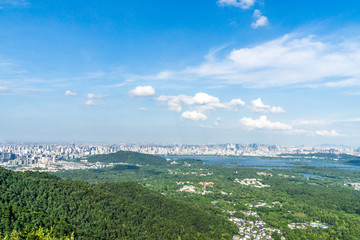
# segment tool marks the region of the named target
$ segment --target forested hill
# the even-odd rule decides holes
[[[236,229],[231,223],[221,217],[212,215],[197,208],[175,200],[171,200],[163,196],[146,189],[135,183],[88,184],[84,182],[64,180],[49,174],[36,172],[14,172],[0,168],[0,239],[11,234],[19,239],[42,239],[47,235],[57,238],[63,238],[72,236],[76,239],[231,239]]]
[[[156,166],[163,165],[167,164],[167,160],[164,158],[157,156],[128,151],[119,151],[119,152],[108,154],[91,156],[87,158],[88,162],[96,163],[94,162],[110,163],[118,163],[122,162],[130,164],[149,165]]]

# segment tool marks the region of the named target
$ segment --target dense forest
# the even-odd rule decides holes
[[[279,239],[283,236],[288,239],[360,239],[360,193],[346,183],[360,182],[360,171],[330,167],[312,167],[301,164],[292,166],[287,169],[261,169],[261,165],[254,168],[235,164],[221,165],[209,165],[195,159],[178,159],[174,165],[172,161],[156,166],[142,162],[139,167],[108,167],[99,169],[77,170],[55,173],[64,179],[84,180],[93,183],[107,182],[111,186],[110,182],[132,181],[175,200],[181,200],[216,214],[221,214],[227,218],[236,217],[242,219],[248,224],[255,221],[262,220],[266,222],[267,226],[281,230],[281,234],[272,234],[273,239]],[[236,179],[247,179],[258,179],[263,184],[270,187],[259,188],[239,184]],[[342,163],[349,160],[348,156],[322,154],[315,156],[340,159]],[[107,161],[107,155],[98,155],[97,162]],[[326,227],[311,227],[310,223],[318,223]],[[264,206],[250,208],[249,206],[258,204],[263,203]],[[186,190],[180,191],[184,187],[192,187],[191,191]],[[291,224],[304,227],[291,228]],[[257,231],[258,226],[254,225],[252,230]],[[205,189],[204,182],[209,184]],[[279,201],[280,205],[275,205],[274,203]],[[304,163],[308,163],[308,157]],[[310,173],[308,177],[303,176]]]
[[[119,151],[119,152],[103,155],[97,155],[91,156],[87,158],[88,162],[92,162],[92,163],[96,162],[109,163],[125,163],[130,164],[147,165],[158,166],[167,164],[167,160],[164,158],[157,156],[147,154],[143,154],[134,152],[126,151]]]
[[[236,227],[221,216],[215,215],[195,205],[191,206],[178,200],[172,200],[151,191],[135,183],[130,182],[95,184],[77,181],[63,180],[55,176],[44,173],[34,172],[14,172],[0,168],[0,237],[7,239],[44,239],[50,236],[55,239],[182,239],[231,239],[236,231]]]

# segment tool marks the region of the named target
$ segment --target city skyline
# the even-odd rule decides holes
[[[0,0],[0,99],[2,106],[0,141],[42,142],[158,143],[165,144],[256,143],[283,145],[317,145],[324,144],[360,146],[360,36],[358,32],[360,25],[360,3],[354,0],[341,4],[337,1],[304,1],[296,2],[265,0],[157,1],[120,2],[116,1],[89,1],[85,4],[78,1],[45,2],[34,0]]]

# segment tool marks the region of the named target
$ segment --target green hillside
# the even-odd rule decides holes
[[[55,176],[44,173],[32,172],[14,172],[0,168],[0,228],[1,238],[15,232],[20,239],[42,239],[40,232],[44,231],[53,237],[60,238],[72,236],[76,239],[231,239],[236,230],[233,225],[220,216],[215,216],[182,202],[171,200],[163,196],[150,191],[135,183],[108,183],[92,185],[88,183],[77,181],[62,180]],[[28,237],[31,232],[32,238]]]
[[[167,164],[167,160],[164,158],[157,156],[147,154],[143,154],[135,152],[125,151],[120,151],[118,152],[109,154],[101,155],[97,155],[88,157],[88,162],[95,163],[95,162],[110,163],[122,163],[122,162],[130,164],[148,165],[157,166],[163,165]]]

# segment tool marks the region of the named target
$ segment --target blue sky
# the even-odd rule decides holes
[[[333,144],[360,145],[360,7],[360,1],[348,1],[344,4],[337,1],[214,0],[132,1],[66,1],[0,0],[0,98],[2,109],[0,121],[0,140],[50,142],[166,143],[224,143],[228,142],[313,145],[326,143]]]

